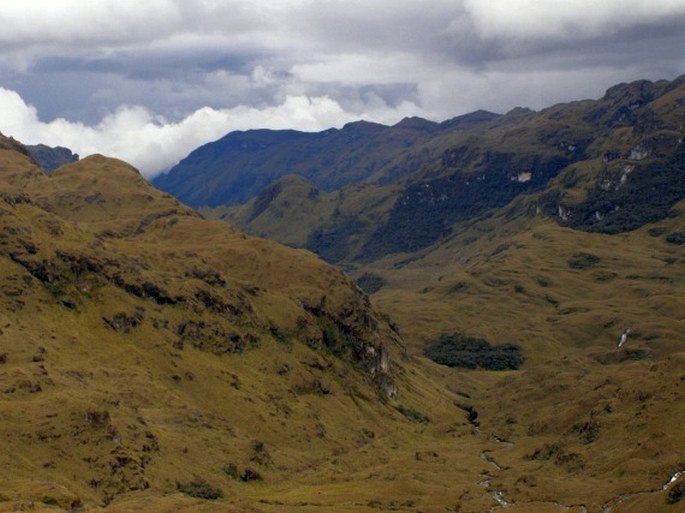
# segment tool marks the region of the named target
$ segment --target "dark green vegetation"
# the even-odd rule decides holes
[[[211,500],[219,499],[223,497],[223,493],[221,489],[214,487],[204,480],[200,479],[198,479],[185,483],[177,483],[177,488],[180,492],[195,498]]]
[[[386,282],[382,277],[372,273],[366,273],[358,277],[356,281],[357,285],[367,294],[372,294],[380,290],[386,283]]]
[[[413,422],[421,424],[426,424],[430,422],[430,419],[425,415],[413,408],[402,406],[404,405],[398,405],[397,410],[408,419]]]
[[[681,245],[685,244],[685,232],[675,232],[670,234],[666,237],[666,241],[672,244]]]
[[[401,194],[390,212],[388,222],[375,231],[359,256],[365,260],[373,260],[389,253],[412,252],[423,248],[450,234],[454,223],[479,217],[492,209],[504,206],[520,194],[540,189],[570,161],[560,157],[553,157],[548,160],[538,159],[521,159],[512,154],[486,153],[474,169],[466,173],[459,170],[457,162],[448,176],[424,180],[408,185]],[[535,178],[521,183],[512,174],[512,169],[521,169],[531,173]]]
[[[581,252],[575,254],[568,260],[568,264],[571,269],[581,270],[593,267],[599,263],[601,259],[596,255],[588,253]]]
[[[426,346],[424,352],[426,356],[437,363],[452,367],[472,369],[478,368],[488,370],[517,370],[524,360],[520,347],[512,343],[497,345],[491,345],[486,339],[471,337],[457,333],[441,335],[437,341]]]
[[[656,222],[667,217],[676,203],[685,198],[685,145],[680,144],[672,155],[663,160],[655,161],[636,169],[629,167],[623,173],[625,184],[621,183],[621,177],[615,185],[609,182],[591,190],[586,200],[575,206],[569,218],[568,225],[576,229],[587,231],[614,234],[636,229],[646,224]]]
[[[314,251],[329,262],[370,262],[395,253],[414,253],[458,235],[503,207],[508,207],[508,217],[548,215],[561,225],[581,231],[614,234],[627,232],[669,217],[675,204],[685,197],[685,151],[682,144],[682,121],[685,111],[685,76],[672,81],[640,81],[611,87],[603,98],[557,105],[537,112],[519,108],[501,116],[480,112],[438,124],[416,119],[406,120],[393,127],[349,125],[340,130],[306,135],[264,131],[233,134],[192,154],[167,176],[154,182],[192,204],[247,203],[205,210],[204,215],[230,220],[247,231]],[[236,165],[204,163],[201,171],[190,162],[202,155],[224,155],[230,146]],[[280,182],[286,173],[296,173],[312,181],[311,190],[294,181]],[[240,186],[240,180],[250,180],[249,188]],[[204,180],[202,188],[195,185],[201,175]],[[204,168],[213,170],[211,176],[204,176]],[[240,199],[234,195],[249,190]],[[261,189],[254,181],[260,176]],[[231,198],[216,196],[231,193]]]

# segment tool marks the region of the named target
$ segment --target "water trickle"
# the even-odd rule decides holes
[[[662,490],[664,491],[666,490],[681,477],[685,475],[685,471],[678,471],[673,474],[667,482],[663,485]]]

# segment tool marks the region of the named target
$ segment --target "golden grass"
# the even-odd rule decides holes
[[[370,268],[389,282],[374,298],[371,310],[345,276],[308,253],[246,236],[223,223],[206,221],[143,183],[136,172],[123,164],[98,157],[67,166],[49,178],[37,172],[26,158],[9,151],[2,155],[2,191],[11,197],[23,191],[33,203],[3,203],[0,314],[0,433],[0,510],[67,511],[81,501],[87,511],[130,512],[367,512],[384,511],[481,513],[498,505],[489,492],[499,490],[514,503],[508,511],[549,512],[557,501],[579,511],[582,503],[593,511],[622,494],[656,490],[683,461],[683,352],[683,259],[677,248],[642,231],[615,237],[579,234],[540,219],[488,220],[397,271],[390,260]],[[304,343],[316,329],[302,305],[355,319],[372,316],[379,327],[360,329],[364,337],[384,343],[392,354],[392,374],[399,387],[398,399],[382,398],[364,368]],[[521,343],[527,359],[522,370],[509,372],[457,371],[436,365],[420,355],[423,344],[446,330]],[[217,354],[178,343],[177,326],[190,319],[258,340],[239,354]],[[105,270],[72,273],[65,282],[43,284],[17,262],[60,264],[57,253],[86,257]],[[627,323],[636,330],[628,346],[650,352],[650,360],[599,363],[615,353],[615,339]],[[127,284],[154,283],[169,296],[191,298],[184,302],[164,304],[130,294],[112,280],[115,273]],[[662,506],[666,495],[661,492],[627,498],[614,511],[676,511]],[[222,490],[225,498],[211,502],[182,495],[176,485],[199,478]],[[201,288],[242,309],[240,315],[213,312],[192,297]],[[120,313],[131,315],[143,308],[141,321],[127,331],[109,329],[104,321]],[[570,269],[566,261],[579,250],[600,256],[600,264],[584,271]],[[255,468],[265,479],[245,484],[223,471],[228,464]],[[473,405],[481,415],[478,432],[454,402]],[[376,310],[390,314],[400,327],[409,355]],[[598,423],[597,439],[588,442],[584,423]],[[545,446],[557,446],[546,460],[529,458]],[[661,223],[671,231],[683,229],[681,216]],[[281,342],[271,329],[280,328],[289,340]],[[514,443],[512,447],[493,440],[495,434]],[[211,281],[221,275],[225,285],[207,283]],[[483,451],[503,469],[482,458]]]
[[[663,491],[632,497],[637,492],[658,490],[670,475],[685,466],[685,400],[681,383],[685,376],[684,300],[685,264],[681,249],[647,233],[650,227],[617,236],[581,233],[560,227],[547,220],[521,216],[508,220],[501,216],[479,223],[399,269],[392,259],[357,271],[381,274],[388,284],[372,297],[375,304],[397,321],[412,354],[419,356],[424,345],[446,331],[484,337],[494,342],[519,342],[527,359],[522,370],[514,372],[455,371],[447,379],[451,390],[468,392],[471,398],[462,400],[478,407],[482,428],[515,443],[513,448],[496,443],[491,454],[504,470],[493,473],[492,485],[516,504],[507,511],[554,511],[554,501],[567,505],[586,505],[590,511],[600,510],[604,504],[621,495],[629,496],[611,511],[637,511],[647,503],[657,511],[668,511]],[[618,361],[617,338],[626,326],[633,328],[626,349],[642,351],[647,360]],[[584,269],[572,269],[568,260],[580,251],[598,256],[600,262]],[[682,215],[657,223],[668,233],[685,229]],[[470,387],[464,391],[464,376],[471,377]],[[542,457],[530,459],[540,449]]]

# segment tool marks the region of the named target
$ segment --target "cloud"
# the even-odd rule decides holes
[[[23,0],[19,2],[0,2],[0,46],[1,130],[24,141],[66,145],[82,154],[100,152],[129,160],[150,176],[171,165],[198,145],[236,129],[265,127],[319,130],[361,118],[390,124],[409,114],[441,120],[481,108],[502,112],[518,105],[539,108],[555,102],[600,96],[606,88],[620,81],[673,78],[685,71],[685,4],[680,0],[264,0],[89,0]]]
[[[82,155],[101,153],[122,159],[138,167],[147,178],[151,178],[170,167],[198,146],[222,136],[229,131],[260,127],[279,129],[293,128],[306,131],[318,131],[359,119],[359,114],[344,111],[338,102],[326,97],[289,96],[279,105],[258,108],[242,105],[227,109],[200,108],[178,122],[171,122],[141,106],[122,106],[115,112],[106,116],[97,124],[92,126],[59,118],[49,122],[40,121],[35,108],[27,103],[14,91],[0,88],[0,110],[3,114],[0,124],[0,132],[13,136],[26,144],[42,143],[54,146],[65,146]],[[404,104],[392,109],[380,101],[375,103],[361,116],[383,122],[395,122],[408,113],[416,111],[416,105]]]
[[[565,40],[576,40],[588,38],[609,37],[624,29],[635,26],[645,26],[669,22],[676,18],[685,19],[685,4],[679,0],[575,0],[571,2],[564,0],[535,1],[531,0],[489,0],[485,2],[481,0],[463,0],[466,11],[470,16],[479,35],[486,39]]]

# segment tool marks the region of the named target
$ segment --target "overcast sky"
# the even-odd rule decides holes
[[[600,97],[612,84],[639,79],[672,79],[685,72],[685,0],[23,0],[0,2],[0,132],[28,144],[63,145],[82,155],[102,153],[129,161],[149,177],[169,168],[193,149],[232,130],[264,127],[320,130],[362,118],[391,125],[412,114],[440,121],[481,108],[502,113],[518,105],[537,109],[564,101]]]

